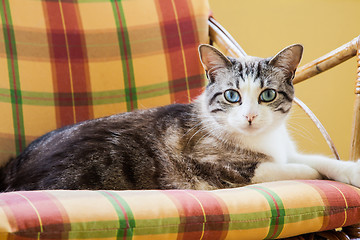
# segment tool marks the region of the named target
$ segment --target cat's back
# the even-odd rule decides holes
[[[110,189],[158,188],[159,162],[156,162],[164,152],[161,148],[167,141],[168,134],[174,134],[174,129],[181,129],[188,123],[193,108],[191,104],[175,104],[162,107],[119,114],[83,122],[47,133],[29,145],[27,149],[16,158],[9,162],[3,170],[7,182],[12,186],[7,189],[24,189],[24,179],[29,179],[25,189],[37,189],[68,188],[79,189],[86,188],[99,189],[103,188]]]
[[[96,141],[100,142],[104,140],[107,142],[119,137],[123,138],[143,135],[157,137],[154,135],[160,135],[166,132],[166,128],[172,127],[184,126],[187,122],[188,123],[191,116],[192,106],[189,104],[173,104],[162,107],[123,113],[86,121],[76,124],[64,127],[50,132],[32,142],[22,154],[29,154],[29,152],[37,153],[42,151],[44,147],[48,153],[50,149],[56,149],[59,151],[66,152],[66,146],[73,146],[80,142],[87,142]]]

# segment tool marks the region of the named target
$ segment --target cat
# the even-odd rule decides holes
[[[236,187],[269,181],[299,179],[320,179],[324,177],[348,183],[360,187],[360,163],[338,161],[319,155],[303,155],[298,152],[286,129],[286,120],[293,102],[294,90],[292,80],[303,53],[303,45],[295,44],[287,47],[271,58],[244,57],[239,59],[227,57],[211,45],[199,45],[200,60],[206,72],[208,83],[203,93],[190,104],[176,104],[155,108],[119,114],[83,122],[52,131],[34,141],[18,156],[7,163],[0,171],[0,191],[36,190],[49,189],[105,189],[109,190],[142,189],[186,189],[207,190]]]

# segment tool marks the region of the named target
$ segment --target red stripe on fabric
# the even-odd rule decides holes
[[[129,51],[127,48],[126,39],[124,31],[124,25],[121,16],[119,5],[118,1],[115,1],[116,10],[120,27],[121,36],[123,44],[123,47],[126,64],[127,76],[127,80],[129,91],[129,95],[131,107],[131,110],[134,110],[135,108],[134,106],[132,88],[135,86],[132,86],[131,76],[130,72],[131,72],[129,64]]]
[[[11,36],[10,29],[10,25],[6,9],[6,5],[5,0],[2,1],[2,6],[4,10],[4,15],[6,23],[6,28],[8,39],[9,48],[10,52],[11,62],[12,76],[14,96],[15,100],[16,116],[16,126],[18,130],[18,138],[19,152],[22,152],[25,146],[22,145],[22,141],[20,119],[19,107],[18,98],[19,98],[18,93],[18,87],[17,85],[15,72],[14,53]]]
[[[72,76],[73,80],[73,90],[75,94],[80,93],[87,95],[90,95],[86,98],[83,97],[81,103],[78,103],[78,98],[74,98],[76,117],[76,121],[78,122],[86,120],[93,118],[92,103],[92,99],[90,94],[91,92],[89,73],[88,59],[84,34],[77,2],[73,3],[62,3],[63,11],[67,33],[68,45],[71,46],[69,49]],[[87,105],[83,104],[84,99],[88,101]]]
[[[50,52],[52,67],[54,89],[56,106],[61,106],[62,99],[56,94],[61,93],[67,93],[71,92],[70,77],[70,72],[67,53],[65,35],[62,19],[60,7],[58,2],[47,1],[43,1],[43,6],[45,9],[46,22],[48,25],[48,35]],[[73,124],[75,121],[75,117],[73,113],[73,106],[63,106],[61,107],[56,107],[57,127],[65,125]]]
[[[179,214],[180,222],[178,233],[178,239],[201,239],[201,237],[204,239],[225,239],[227,234],[229,218],[228,211],[224,204],[221,203],[218,199],[207,192],[186,190],[166,190],[168,191],[161,191],[168,196],[176,206]],[[205,211],[205,217],[203,216]]]
[[[322,197],[326,205],[329,206],[329,214],[325,217],[327,218],[322,227],[320,231],[328,230],[340,227],[345,222],[344,226],[347,226],[359,223],[360,215],[360,211],[359,207],[360,203],[360,193],[356,188],[346,184],[338,182],[321,180],[321,181],[304,180],[303,182],[313,186],[319,193]],[[344,209],[347,204],[348,209]]]
[[[162,191],[170,197],[176,206],[179,214],[180,222],[178,232],[178,239],[200,239],[202,235],[203,226],[204,218],[203,213],[201,207],[195,199],[185,193],[181,191]]]
[[[86,52],[83,48],[85,44],[84,39],[79,20],[79,14],[76,3],[55,2],[51,1],[44,1],[43,5],[45,9],[45,15],[47,19],[48,29],[48,35],[54,83],[55,99],[56,105],[57,121],[58,127],[60,127],[88,119],[93,117],[92,108],[77,103],[76,98],[72,98],[73,106],[62,106],[61,102],[63,101],[62,96],[67,93],[86,93],[90,92],[88,68]],[[88,96],[88,105],[91,105],[91,96]]]
[[[55,193],[48,192],[44,192],[44,193],[49,199],[54,207],[54,209],[57,209],[61,215],[62,220],[61,227],[63,229],[62,233],[61,238],[67,239],[68,235],[71,230],[70,218],[69,217],[67,211],[57,197],[53,195]]]
[[[360,193],[358,189],[352,186],[338,182],[332,182],[331,185],[333,186],[338,190],[342,192],[340,193],[345,200],[348,207],[346,211],[346,221],[344,222],[344,226],[350,226],[348,225],[358,224],[360,220],[360,207],[359,209],[360,201]]]
[[[228,210],[225,203],[220,199],[208,192],[198,191],[191,191],[191,195],[192,194],[201,202],[205,212],[206,216],[206,220],[205,231],[203,239],[213,239],[215,240],[220,239],[225,239],[227,235],[229,227],[230,218]]]
[[[29,199],[33,205],[37,210],[42,222],[43,226],[43,232],[62,232],[65,230],[64,225],[63,213],[59,210],[53,199],[49,197],[46,193],[27,191],[29,192],[20,192],[23,196]]]
[[[196,22],[194,20],[194,12],[191,4],[186,1],[180,0],[175,0],[176,9],[179,22],[179,26],[182,33],[181,36],[186,63],[187,76],[197,76],[203,72],[203,68],[200,62],[198,52],[199,39],[198,39]],[[200,87],[193,87],[190,85],[201,86],[204,84],[204,79],[199,77],[200,78],[193,79],[189,84],[189,88],[190,98],[193,99],[201,93],[203,89]]]
[[[186,75],[184,63],[182,53],[180,38],[178,31],[176,19],[174,9],[171,1],[156,0],[156,5],[157,3],[159,17],[161,21],[161,29],[163,38],[164,50],[166,54],[167,59],[169,84],[171,100],[172,102],[181,103],[188,103],[188,97],[183,93],[187,91],[185,86],[185,91],[176,91],[177,87],[173,85],[172,80],[181,79],[182,82],[179,84],[186,86],[186,81],[185,77]]]
[[[60,232],[64,230],[62,213],[58,209],[56,205],[46,194],[38,192],[16,192],[12,193],[5,193],[0,195],[0,199],[5,203],[11,212],[13,217],[16,222],[17,227],[16,231],[31,230],[35,232],[47,231]]]

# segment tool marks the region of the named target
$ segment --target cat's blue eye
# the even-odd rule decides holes
[[[269,102],[273,101],[276,98],[277,94],[275,90],[271,89],[267,89],[263,91],[260,95],[260,100],[263,102]]]
[[[240,102],[241,98],[239,93],[235,90],[230,89],[225,91],[224,96],[227,101],[231,103],[235,103]]]

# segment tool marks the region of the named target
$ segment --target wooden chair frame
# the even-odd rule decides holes
[[[355,56],[357,57],[357,75],[355,83],[355,98],[353,118],[352,136],[350,150],[350,159],[355,161],[360,158],[360,35],[349,42],[317,59],[298,68],[293,83],[296,84],[306,80],[335,66],[338,65]],[[219,49],[226,55],[237,58],[242,57],[247,55],[241,47],[229,33],[211,16],[210,16],[208,21],[209,27],[210,44],[216,44]],[[327,239],[360,239],[360,224],[345,228],[344,231],[329,231],[317,233],[306,234],[289,239],[317,239],[318,236]],[[297,97],[293,100],[297,105],[305,111],[305,112],[315,124],[322,134],[334,155],[336,159],[340,159],[338,153],[334,144],[326,130],[312,111],[301,101]]]
[[[308,79],[337,65],[355,56],[357,57],[357,75],[355,83],[355,98],[353,114],[353,121],[352,136],[350,150],[350,159],[355,161],[360,158],[360,53],[360,35],[349,42],[336,49],[321,57],[299,68],[296,73],[296,76],[293,81],[295,85],[296,84]]]

